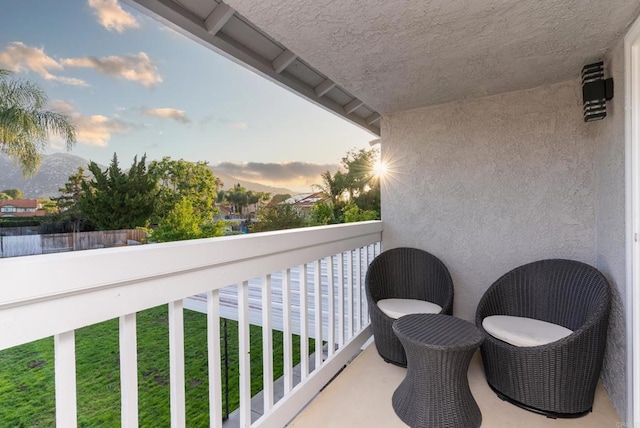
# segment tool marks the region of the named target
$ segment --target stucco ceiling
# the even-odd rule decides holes
[[[186,35],[361,127],[379,135],[380,115],[424,106],[526,89],[547,84],[578,78],[584,65],[601,59],[621,37],[640,11],[640,0],[231,0],[124,0]]]
[[[463,99],[519,90],[578,77],[583,65],[601,59],[638,14],[640,1],[617,0],[343,0],[225,0],[229,5],[267,34],[381,114]],[[192,3],[208,4],[214,0],[188,0]]]

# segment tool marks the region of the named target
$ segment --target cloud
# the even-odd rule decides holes
[[[191,122],[191,121],[186,115],[185,111],[173,108],[141,108],[141,114],[148,116],[152,116],[164,118],[169,118],[183,124],[187,124]]]
[[[288,186],[298,188],[308,187],[312,185],[320,183],[320,174],[326,171],[335,172],[338,168],[338,164],[319,164],[307,162],[291,161],[292,162],[272,163],[248,162],[244,163],[223,162],[213,167],[214,171],[219,171],[240,179],[274,185]]]
[[[54,74],[67,68],[90,68],[108,76],[132,81],[147,87],[152,87],[156,84],[162,82],[162,78],[159,73],[155,62],[144,52],[119,56],[70,58],[57,60],[46,54],[43,48],[28,46],[21,42],[11,42],[4,51],[0,51],[0,67],[16,72],[24,72],[33,71],[45,79],[75,86],[89,86],[84,80],[61,76]]]
[[[133,127],[132,124],[126,122],[118,118],[109,118],[103,115],[84,115],[76,111],[73,106],[62,101],[57,100],[50,103],[50,108],[71,117],[76,127],[77,137],[77,141],[91,146],[103,147],[107,147],[112,134],[125,134],[131,131]]]
[[[247,122],[232,122],[227,125],[233,129],[240,130],[244,130],[248,129],[248,125],[249,126]]]
[[[223,124],[229,128],[237,130],[245,130],[249,128],[249,123],[242,121],[234,121],[224,118],[217,117],[212,114],[208,114],[199,120],[198,124],[203,125],[213,122]]]
[[[117,0],[88,0],[89,5],[98,19],[99,23],[108,30],[113,30],[119,33],[121,33],[128,29],[137,28],[140,26],[139,22],[129,13],[122,9]]]
[[[158,72],[157,67],[145,52],[141,52],[137,54],[129,54],[122,56],[111,56],[99,58],[91,56],[87,57],[63,59],[61,63],[64,67],[87,68],[91,68],[107,76],[129,80],[140,84],[146,87],[151,87],[158,83],[162,82],[162,78]]]
[[[49,56],[44,52],[44,48],[39,48],[28,46],[21,42],[11,42],[4,51],[0,51],[0,67],[7,69],[14,72],[24,72],[33,71],[45,79],[75,86],[89,86],[86,82],[80,79],[59,76],[52,73],[63,70],[63,65],[55,59]]]

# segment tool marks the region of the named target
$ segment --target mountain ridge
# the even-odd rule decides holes
[[[40,169],[33,177],[25,179],[19,167],[5,156],[0,155],[0,190],[16,188],[21,190],[26,198],[45,198],[56,197],[60,195],[58,189],[64,186],[69,176],[75,173],[80,166],[87,168],[89,161],[79,156],[66,153],[56,153],[43,156]],[[223,190],[231,189],[237,183],[248,190],[272,193],[272,196],[276,194],[298,194],[292,190],[239,179],[227,174],[217,172],[213,166],[208,165],[212,171],[224,184]],[[99,164],[102,169],[107,168]]]

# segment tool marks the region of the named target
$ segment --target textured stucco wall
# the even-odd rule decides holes
[[[383,155],[394,163],[395,177],[387,182],[382,192],[383,218],[385,225],[383,239],[384,249],[400,246],[411,246],[424,249],[440,257],[450,270],[455,284],[454,314],[468,320],[473,319],[478,301],[488,286],[500,276],[516,266],[543,258],[568,258],[594,264],[596,174],[594,166],[595,143],[590,128],[583,123],[580,83],[576,80],[520,92],[396,113],[384,118],[382,127]]]
[[[606,76],[613,76],[615,85],[615,95],[613,100],[607,103],[607,119],[589,124],[593,127],[596,144],[597,197],[596,204],[596,265],[607,277],[613,289],[612,309],[607,347],[602,375],[602,381],[620,415],[624,416],[626,409],[626,340],[625,289],[626,285],[625,256],[625,161],[624,108],[624,64],[623,43],[621,39],[605,60],[608,71]]]
[[[383,154],[393,165],[394,177],[385,184],[382,195],[385,249],[401,246],[413,246],[432,252],[443,260],[450,270],[455,284],[454,315],[471,320],[478,302],[487,287],[502,274],[519,265],[543,258],[571,258],[597,266],[612,283],[614,294],[610,331],[602,380],[620,415],[624,416],[626,395],[624,290],[625,286],[624,129],[623,52],[621,43],[607,57],[607,65],[615,79],[616,97],[608,105],[608,118],[603,121],[585,124],[583,120],[580,82],[576,80],[520,92],[396,113],[384,118],[382,130]]]

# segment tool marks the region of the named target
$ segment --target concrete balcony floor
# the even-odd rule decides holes
[[[292,422],[289,426],[298,428],[355,427],[371,427],[400,428],[406,426],[395,414],[391,404],[392,394],[405,376],[406,370],[384,362],[378,355],[374,345],[370,344],[362,353],[353,360]],[[551,419],[521,409],[499,399],[486,383],[479,351],[474,357],[471,363],[468,376],[471,390],[481,410],[483,418],[482,427],[499,428],[505,427],[534,428],[550,427],[613,428],[623,426],[614,408],[602,386],[598,385],[592,414],[576,419]]]

